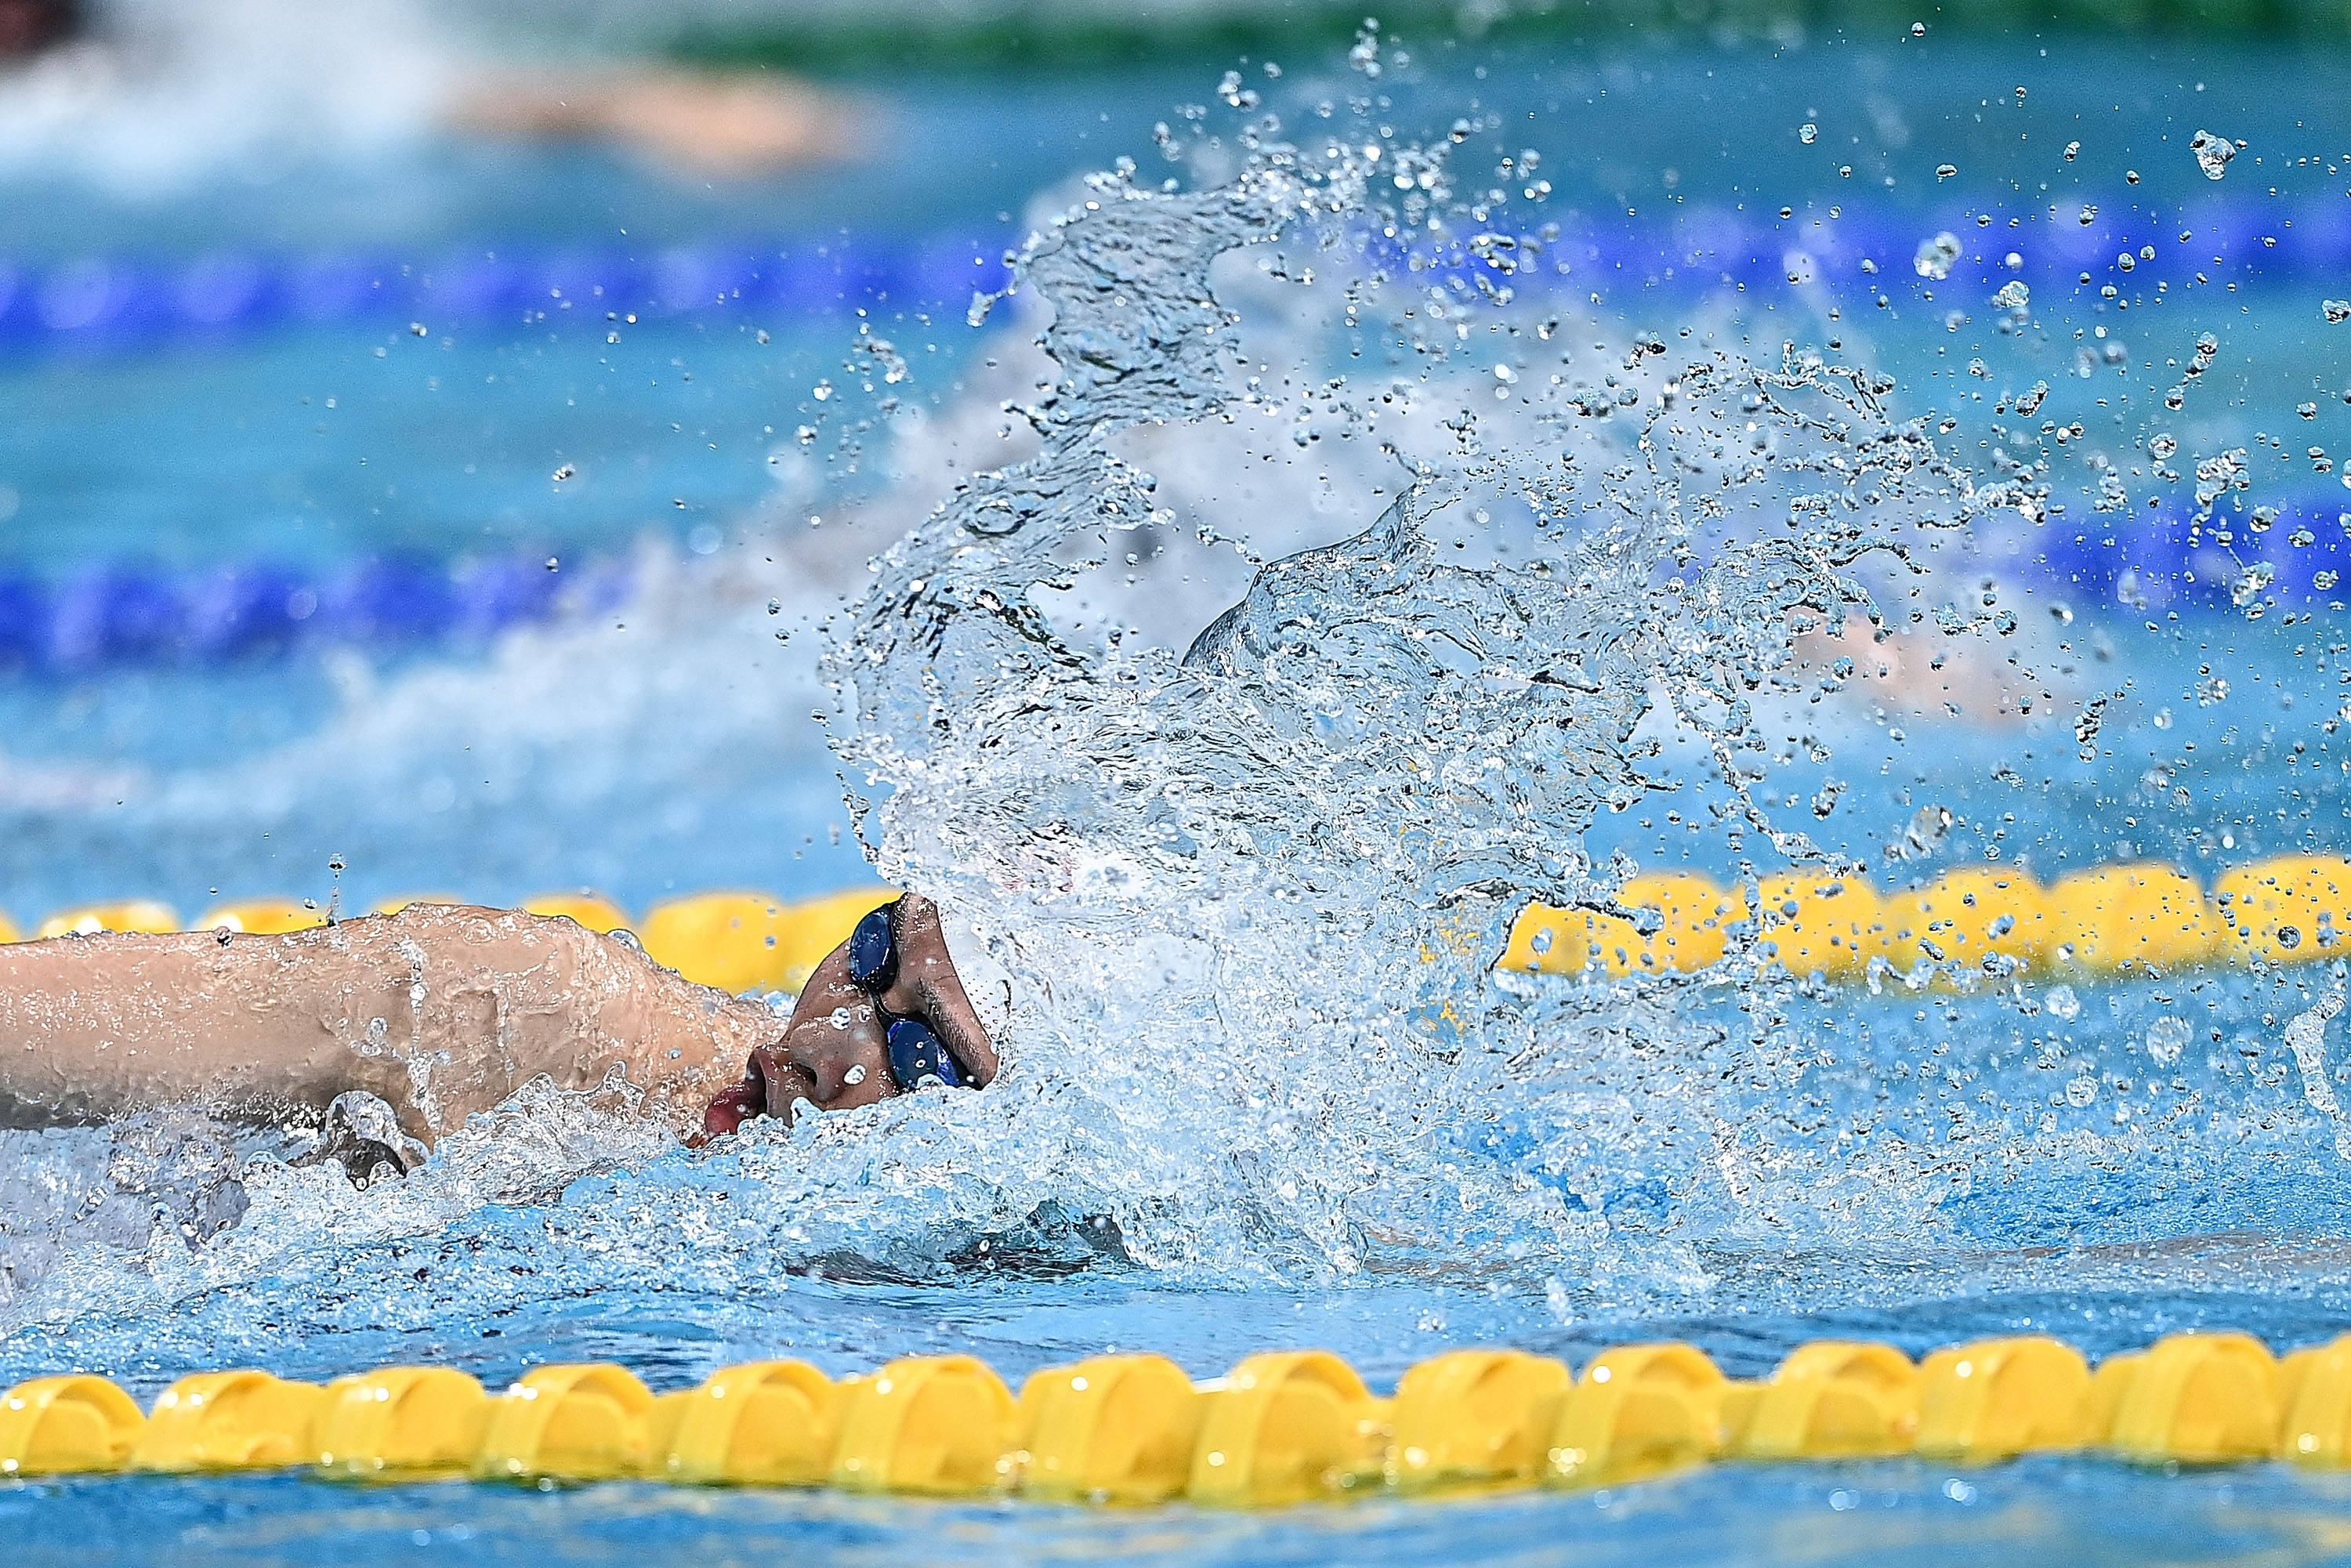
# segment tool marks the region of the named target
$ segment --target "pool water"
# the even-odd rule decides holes
[[[1434,38],[1377,80],[1302,42],[1252,110],[1227,106],[1207,72],[872,82],[872,155],[849,168],[717,189],[584,150],[485,147],[425,132],[359,137],[260,178],[126,133],[6,175],[0,253],[0,904],[20,918],[106,896],[342,896],[449,891],[490,903],[590,884],[638,909],[705,886],[814,894],[883,871],[1001,904],[1008,951],[1060,983],[1020,1068],[972,1099],[917,1097],[697,1153],[560,1103],[512,1106],[452,1139],[407,1182],[354,1192],[290,1137],[172,1108],[105,1128],[0,1131],[0,1383],[70,1367],[106,1373],[144,1400],[188,1371],[245,1364],[312,1378],[410,1361],[458,1365],[495,1386],[543,1362],[614,1359],[660,1390],[775,1354],[861,1371],[899,1354],[971,1351],[1008,1375],[1112,1349],[1162,1352],[1198,1378],[1259,1349],[1318,1345],[1382,1389],[1416,1360],[1506,1343],[1581,1363],[1608,1344],[1663,1335],[1698,1343],[1737,1377],[1808,1338],[1882,1338],[1916,1353],[1995,1333],[2048,1333],[2097,1357],[2189,1327],[2237,1328],[2282,1350],[2333,1337],[2350,1259],[2335,1125],[2281,1041],[2344,976],[2340,962],[2097,984],[1818,992],[1740,969],[1695,986],[1562,982],[1485,1004],[1452,1055],[1418,1059],[1297,977],[1373,975],[1409,1019],[1442,982],[1282,923],[1290,899],[1395,917],[1380,887],[1346,883],[1297,845],[1305,894],[1232,861],[1222,899],[1203,820],[1270,836],[1288,783],[1134,721],[1138,748],[1078,755],[1156,789],[1185,768],[1232,788],[1171,795],[1154,838],[1093,812],[1091,789],[885,729],[895,757],[827,747],[842,669],[818,661],[875,603],[929,609],[925,521],[976,474],[1053,453],[1033,284],[966,324],[1004,252],[1124,154],[1146,190],[1217,187],[1249,165],[1253,116],[1275,110],[1302,145],[1346,125],[1395,146],[1454,140],[1458,204],[1493,215],[1404,241],[1368,204],[1327,246],[1259,246],[1215,264],[1217,298],[1238,313],[1238,353],[1167,372],[1162,400],[1208,364],[1244,395],[1101,436],[1158,487],[1105,572],[1040,596],[1098,669],[1183,651],[1263,562],[1362,532],[1407,482],[1390,441],[1464,498],[1425,522],[1462,573],[1566,556],[1590,487],[1547,491],[1546,453],[1613,445],[1669,366],[1810,347],[1886,378],[1874,433],[1916,419],[1985,488],[2017,482],[2024,504],[1986,505],[1965,538],[1919,531],[1922,606],[1981,612],[1924,682],[1907,579],[1856,567],[1896,616],[1911,680],[1802,681],[1757,696],[1744,800],[1691,727],[1650,720],[1655,786],[1588,809],[1594,872],[1771,871],[1769,833],[1798,829],[1887,883],[1970,863],[2225,869],[2280,852],[2340,852],[2343,65],[2286,46],[2074,37],[1625,41],[1593,52]],[[1723,1468],[1646,1487],[1249,1515],[1087,1512],[615,1486],[359,1490],[265,1477],[12,1483],[0,1508],[25,1559],[2326,1562],[2346,1558],[2344,1483],[2269,1468],[2156,1475],[2100,1460],[2043,1458],[1984,1471],[1902,1462]],[[1134,920],[1125,877],[1196,876],[1203,920],[1316,967],[1267,978],[1241,955],[1215,975]],[[1301,727],[1341,745],[1356,699],[1378,715],[1410,664],[1367,634],[1362,679]],[[1479,228],[1562,235],[1513,269],[1456,263]],[[1209,1049],[1222,1014],[1287,1021],[1244,1060]],[[1037,678],[1108,748],[1099,690]],[[2220,182],[2186,142],[2206,124],[2247,142]],[[1132,316],[1187,303],[1181,268],[1146,274]],[[1527,788],[1573,841],[1565,763]],[[2199,522],[2195,464],[2243,449]],[[275,279],[195,311],[187,279]],[[367,275],[363,293],[299,295],[288,279]],[[1102,407],[1118,381],[1061,386],[1055,407]],[[1489,1063],[1493,1040],[1540,1044],[1531,1070]],[[1916,264],[1938,234],[1959,241],[1945,277]],[[1708,667],[1687,647],[1658,653],[1663,681]],[[1929,843],[1903,847],[1923,808],[1953,814]],[[219,582],[269,591],[225,622]]]
[[[620,1484],[551,1495],[492,1489],[393,1488],[357,1491],[283,1479],[26,1486],[3,1503],[37,1563],[82,1561],[87,1552],[138,1552],[162,1537],[187,1562],[312,1562],[356,1549],[386,1562],[608,1562],[647,1552],[719,1563],[754,1562],[779,1551],[820,1552],[834,1562],[1066,1561],[1259,1563],[1586,1562],[1605,1564],[1752,1563],[1972,1564],[1994,1541],[2043,1561],[2101,1564],[2336,1561],[2345,1494],[2337,1480],[2276,1474],[2156,1476],[2094,1466],[2032,1460],[1963,1479],[1908,1463],[1715,1470],[1634,1490],[1569,1497],[1536,1494],[1433,1504],[1372,1503],[1344,1510],[1305,1509],[1279,1516],[963,1506],[783,1492],[715,1494]]]

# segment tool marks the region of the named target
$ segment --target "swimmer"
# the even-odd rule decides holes
[[[771,73],[714,72],[656,65],[572,66],[504,64],[485,58],[458,65],[442,88],[439,118],[456,131],[505,138],[600,141],[618,146],[667,170],[696,178],[746,179],[854,157],[872,142],[877,107],[863,99]],[[56,56],[67,73],[55,79],[60,96],[78,96],[93,64],[98,80],[168,71],[181,54],[198,54],[193,35],[206,26],[201,8],[189,15],[168,7],[135,19],[89,10],[79,0],[0,0],[0,72]],[[308,40],[327,48],[359,47],[329,27]]]
[[[691,982],[648,958],[631,939],[591,932],[567,918],[431,904],[280,936],[203,931],[166,936],[101,933],[0,946],[0,1126],[89,1123],[181,1103],[254,1124],[329,1125],[343,1095],[371,1094],[393,1108],[401,1136],[429,1146],[538,1079],[573,1093],[617,1090],[695,1145],[758,1116],[860,1107],[935,1079],[979,1088],[995,1079],[998,1059],[959,978],[936,906],[912,894],[872,915],[813,971],[788,1022],[763,1004]]]

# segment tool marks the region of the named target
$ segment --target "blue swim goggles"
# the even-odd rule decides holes
[[[864,915],[853,931],[849,945],[851,979],[868,996],[886,1031],[889,1070],[901,1089],[910,1091],[930,1079],[952,1089],[966,1086],[961,1069],[927,1023],[920,1019],[896,1016],[883,1007],[880,998],[895,983],[899,973],[899,946],[895,927],[902,901],[894,901]]]

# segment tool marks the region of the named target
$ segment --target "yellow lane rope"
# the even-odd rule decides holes
[[[1630,878],[1617,896],[1622,907],[1648,911],[1649,934],[1620,915],[1532,905],[1519,918],[1500,968],[1553,975],[1696,972],[1719,961],[1735,940],[1750,939],[1765,958],[1792,973],[1854,983],[1879,974],[1908,975],[1928,969],[1949,977],[2032,975],[2094,978],[2228,964],[2294,964],[2340,956],[2351,936],[2351,863],[2329,854],[2273,856],[2224,872],[2208,893],[2177,867],[2153,862],[2114,865],[2069,873],[2046,886],[2022,871],[1982,865],[1952,870],[1923,886],[1882,889],[1859,876],[1782,873],[1732,889],[1689,873],[1648,873]]]
[[[1923,886],[1882,889],[1863,877],[1792,872],[1728,888],[1695,873],[1643,873],[1625,883],[1617,900],[1653,929],[1619,915],[1531,904],[1519,918],[1499,967],[1519,973],[1593,977],[1705,970],[1742,942],[1792,974],[1854,983],[1882,976],[2108,977],[2220,965],[2303,963],[2335,957],[2351,934],[2351,862],[2332,855],[2283,854],[2225,871],[2208,892],[2178,868],[2150,862],[2071,872],[2049,885],[2017,869],[1980,866],[1952,870]],[[540,896],[521,905],[534,914],[569,916],[593,930],[632,928],[649,954],[690,978],[733,991],[798,990],[814,967],[890,889],[867,887],[796,902],[753,891],[705,893],[655,905],[638,923],[613,902],[590,892]],[[62,910],[37,925],[31,936],[182,930],[177,912],[160,902],[135,900]],[[324,925],[325,912],[314,903],[259,899],[215,905],[185,929],[277,933]],[[460,902],[441,896],[379,904],[387,914],[413,902]],[[20,939],[19,929],[0,915],[0,942]]]
[[[32,1378],[0,1396],[0,1476],[308,1469],[325,1478],[587,1481],[622,1479],[1071,1502],[1261,1507],[1348,1496],[1617,1485],[1711,1462],[1917,1457],[1960,1465],[1996,1463],[2030,1451],[2081,1451],[2160,1468],[2274,1459],[2328,1469],[2351,1468],[2351,1335],[2281,1357],[2247,1334],[2198,1332],[2090,1364],[2075,1348],[2044,1336],[2003,1337],[1937,1351],[1917,1363],[1887,1343],[1826,1340],[1800,1345],[1762,1382],[1734,1381],[1686,1343],[1640,1343],[1604,1351],[1574,1377],[1562,1361],[1514,1350],[1458,1350],[1416,1364],[1382,1398],[1340,1357],[1318,1351],[1257,1354],[1222,1378],[1196,1384],[1165,1356],[1110,1354],[1035,1373],[1016,1395],[987,1364],[970,1355],[912,1356],[838,1382],[792,1359],[727,1367],[694,1390],[654,1396],[628,1370],[606,1363],[539,1367],[497,1396],[452,1368],[395,1366],[315,1385],[251,1369],[196,1374],[174,1383],[147,1413],[106,1378],[83,1374]]]

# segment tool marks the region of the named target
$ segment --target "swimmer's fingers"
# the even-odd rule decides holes
[[[999,1071],[999,1061],[987,1033],[974,1012],[958,982],[925,997],[925,1016],[942,1043],[946,1047],[975,1087],[987,1087]]]
[[[991,1040],[972,1008],[950,955],[935,904],[911,894],[904,900],[899,924],[905,948],[901,966],[914,959],[914,978],[920,1001],[920,1012],[975,1086],[985,1087],[995,1079],[1000,1065]]]

